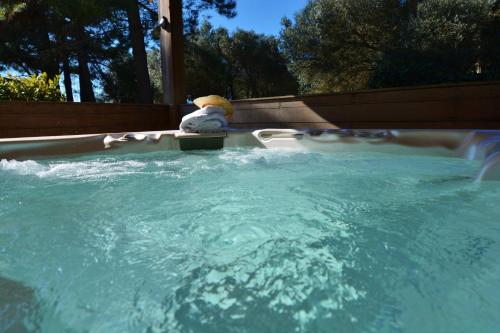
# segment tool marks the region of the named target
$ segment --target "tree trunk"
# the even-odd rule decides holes
[[[92,84],[90,72],[88,66],[88,56],[86,48],[86,41],[87,37],[83,25],[78,24],[76,28],[76,36],[78,47],[77,46],[78,69],[80,89],[80,102],[95,102],[95,97]]]
[[[139,7],[136,0],[128,0],[127,12],[129,31],[133,53],[133,62],[136,79],[138,96],[138,102],[152,104],[153,102],[153,96],[148,69],[147,58],[145,47],[143,27],[141,23],[140,16]]]
[[[63,67],[64,83],[66,94],[66,98],[67,102],[72,102],[74,101],[72,87],[71,70],[69,62],[68,56],[66,53],[63,58]]]
[[[414,16],[417,14],[418,4],[418,0],[407,0],[407,4],[408,13],[410,16]]]
[[[67,37],[66,32],[62,31],[58,37],[58,48],[60,51],[60,55],[62,62],[62,68],[64,77],[64,81],[63,81],[65,89],[66,95],[66,102],[73,102],[74,100],[72,86],[71,70],[70,61],[70,54],[68,50],[67,41]]]
[[[45,30],[42,36],[43,43],[40,52],[44,54],[46,58],[42,65],[42,71],[46,73],[51,79],[60,74],[59,60],[59,56],[57,53],[57,45],[51,41],[48,29],[45,29],[50,26],[45,17],[41,23],[44,26],[39,28]]]

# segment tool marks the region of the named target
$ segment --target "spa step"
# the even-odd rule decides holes
[[[224,148],[224,140],[227,136],[227,132],[201,133],[188,133],[179,131],[174,134],[175,139],[179,140],[181,150],[185,151],[196,150],[216,150]]]

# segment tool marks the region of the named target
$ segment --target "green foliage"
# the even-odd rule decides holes
[[[148,58],[148,68],[151,81],[153,92],[153,99],[155,103],[163,103],[163,89],[162,82],[161,59],[161,55],[159,49],[153,49],[147,54]]]
[[[452,82],[470,80],[499,79],[500,33],[497,1],[491,0],[311,0],[304,10],[296,16],[294,21],[287,19],[283,20],[282,46],[292,72],[299,79],[301,93],[327,92],[397,86]]]
[[[224,28],[214,29],[206,21],[202,26],[186,37],[186,49],[185,56],[187,93],[193,97],[197,97],[212,94],[217,94],[233,99],[286,95],[297,93],[298,86],[296,81],[287,68],[286,61],[278,47],[278,40],[273,37],[257,34],[255,32],[239,30],[230,35]],[[155,101],[161,100],[161,67],[159,50],[152,50],[148,55],[149,71],[155,93]]]
[[[295,79],[289,72],[286,65],[286,61],[278,47],[278,42],[274,37],[262,35],[251,31],[238,30],[230,35],[227,30],[222,28],[213,29],[211,25],[205,22],[195,34],[189,36],[186,42],[186,66],[187,88],[188,93],[195,97],[215,93],[236,99],[293,94],[297,93],[297,84]]]
[[[33,75],[29,77],[14,77],[9,74],[6,78],[0,77],[0,101],[4,100],[11,101],[15,100],[26,101],[64,101],[64,96],[61,94],[59,86],[59,76],[55,76],[54,78],[50,79],[45,72],[39,75]]]
[[[14,17],[17,14],[23,11],[27,6],[26,2],[22,1],[14,1],[7,3],[4,5],[0,5],[0,21],[7,21]]]
[[[187,92],[194,97],[212,94],[217,94],[231,98],[235,95],[232,94],[233,78],[233,62],[229,59],[230,47],[230,37],[228,31],[224,29],[220,29],[214,30],[211,25],[205,22],[196,32],[188,36],[186,40],[185,55],[186,80]],[[214,91],[211,94],[210,90]]]
[[[122,94],[140,78],[145,78],[146,65],[138,69],[137,62],[128,62],[134,74],[123,72],[124,55],[133,47],[136,60],[146,52],[139,50],[145,46],[137,41],[144,35],[146,45],[153,46],[159,42],[151,33],[158,20],[157,11],[159,1],[133,0],[77,0],[73,1],[61,0],[0,0],[0,71],[12,69],[27,75],[44,71],[51,77],[64,71],[65,77],[70,79],[72,74],[77,74],[85,89],[79,89],[91,98],[92,81],[97,80],[120,95],[115,101],[125,100],[132,102],[136,100],[137,93],[126,96]],[[184,0],[184,6],[186,17],[186,29],[198,25],[198,19],[201,13],[208,10],[214,10],[218,13],[227,17],[235,17],[235,0]],[[141,22],[132,26],[130,16],[131,8],[137,8]],[[66,89],[71,89],[73,83],[69,79],[65,81]],[[132,32],[139,37],[132,40]],[[138,92],[137,86],[133,92]]]
[[[213,12],[230,18],[236,15],[236,0],[183,0],[186,37],[186,70],[187,92],[194,96],[216,93],[234,98],[246,98],[300,93],[313,93],[476,80],[500,80],[500,0],[311,0],[294,20],[284,19],[281,39],[241,30],[231,33],[224,29],[215,29],[208,24],[198,24],[202,13]],[[151,33],[157,21],[157,1],[135,0],[0,0],[0,71],[11,69],[27,74],[45,72],[51,77],[64,71],[66,89],[72,89],[71,74],[78,74],[83,93],[92,90],[92,82],[99,80],[106,101],[131,102],[139,101],[146,70],[150,73],[156,103],[161,101],[161,72],[157,38]],[[138,42],[143,34],[149,50],[147,68]],[[130,7],[138,8],[142,24],[130,25]],[[131,35],[138,36],[133,44]]]
[[[291,70],[299,80],[301,92],[312,93],[345,90],[353,90],[366,87],[377,62],[381,59],[384,47],[392,42],[398,27],[400,3],[398,0],[314,0],[309,2],[305,9],[295,17],[295,24],[286,18],[283,22],[284,27],[281,34],[283,48]]]
[[[234,18],[236,15],[236,0],[183,0],[185,30],[186,33],[190,34],[195,32],[199,25],[199,18],[201,13],[208,10],[214,10],[220,15],[224,16],[228,18]]]
[[[102,81],[102,85],[104,93],[103,99],[109,102],[118,103],[134,103],[137,98],[137,93],[135,73],[131,69],[133,66],[133,58],[128,53],[119,57],[112,59],[108,67],[109,70],[103,74]]]
[[[384,50],[384,57],[378,64],[371,81],[371,87],[385,87],[429,84],[490,79],[500,78],[497,71],[499,60],[498,46],[494,50],[492,39],[496,39],[496,45],[500,44],[500,34],[498,34],[498,23],[491,16],[494,12],[494,0],[427,0],[419,3],[417,11],[406,23],[405,30],[398,42]],[[496,36],[488,36],[494,29],[496,23],[497,31]]]
[[[229,46],[227,58],[229,59],[235,79],[233,94],[234,93],[241,98],[248,98],[296,94],[298,90],[298,85],[296,80],[288,70],[286,60],[278,47],[279,43],[277,39],[271,36],[260,35],[253,32],[238,30],[231,36]]]

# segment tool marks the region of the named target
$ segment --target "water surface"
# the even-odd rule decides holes
[[[19,297],[0,289],[0,333],[17,321],[33,332],[478,332],[497,332],[500,325],[500,182],[474,183],[480,163],[448,158],[400,156],[372,153],[317,154],[254,149],[237,149],[218,152],[163,152],[143,155],[89,156],[72,159],[0,162],[0,277],[18,285]]]

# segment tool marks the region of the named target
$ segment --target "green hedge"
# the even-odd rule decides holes
[[[28,101],[64,101],[65,99],[60,90],[59,85],[60,76],[55,76],[54,78],[50,79],[46,73],[44,73],[37,75],[33,75],[29,77],[15,77],[9,74],[5,77],[0,77],[0,101],[11,101],[15,100]]]

